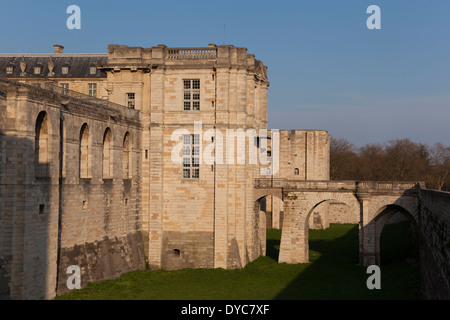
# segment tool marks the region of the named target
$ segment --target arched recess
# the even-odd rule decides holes
[[[103,142],[102,163],[102,173],[103,179],[111,179],[112,177],[112,168],[113,164],[112,151],[112,133],[110,128],[106,128],[103,138]]]
[[[283,225],[280,247],[280,255],[279,262],[294,263],[305,263],[309,262],[309,220],[316,207],[327,201],[333,200],[334,201],[347,204],[350,208],[350,211],[356,216],[360,215],[361,206],[357,198],[350,192],[291,192],[286,198],[284,207],[285,215]]]
[[[122,157],[122,167],[123,167],[122,171],[123,179],[129,179],[132,177],[131,162],[131,140],[130,133],[126,132],[124,136],[123,142]]]
[[[304,226],[305,240],[305,260],[309,261],[310,253],[310,239],[309,235],[310,229],[325,229],[329,227],[330,223],[349,223],[354,224],[355,230],[358,228],[357,226],[359,222],[360,214],[360,206],[358,200],[352,196],[344,200],[342,197],[334,197],[331,195],[323,197],[325,198],[311,207],[306,217]],[[339,213],[333,211],[333,204],[339,204],[346,207],[346,217],[341,220],[334,217]],[[358,246],[357,244],[359,239],[356,232],[354,239],[355,246],[353,256],[351,252],[346,252],[346,256],[352,256],[354,257],[349,259],[357,261],[358,257]],[[314,220],[316,212],[319,212],[321,228],[311,226],[311,222],[315,222]],[[353,227],[349,232],[345,231],[347,234],[343,235],[342,238],[353,237]],[[340,241],[340,239],[335,239],[334,242]]]
[[[41,111],[38,115],[36,120],[35,131],[35,177],[48,177],[50,173],[50,163],[51,161],[50,156],[51,152],[50,147],[50,125],[47,112]]]
[[[90,148],[91,142],[90,144],[91,139],[89,131],[89,127],[87,123],[84,123],[81,128],[80,132],[79,143],[79,178],[91,178],[91,174],[90,155],[91,151]]]
[[[400,213],[410,222],[411,230],[414,238],[416,238],[419,231],[417,222],[414,216],[410,211],[399,205],[394,204],[386,205],[379,209],[373,221],[375,225],[375,241],[376,263],[377,265],[381,265],[381,243],[382,233],[384,228],[390,219],[395,215]]]
[[[256,216],[256,220],[258,224],[258,238],[260,245],[260,254],[266,256],[266,255],[277,261],[279,257],[281,230],[277,230],[271,226],[266,223],[271,220],[267,216],[269,206],[273,205],[273,203],[269,205],[268,203],[268,199],[276,199],[281,205],[281,209],[279,218],[280,220],[280,226],[282,225],[283,221],[284,203],[282,199],[276,192],[272,193],[262,194],[258,195],[258,197],[255,201],[254,211]],[[271,229],[269,235],[267,232],[267,228]]]

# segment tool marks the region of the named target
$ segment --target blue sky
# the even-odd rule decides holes
[[[109,43],[148,47],[164,44],[170,47],[205,46],[209,43],[228,44],[245,47],[268,66],[269,78],[269,127],[273,129],[324,129],[337,138],[345,138],[358,146],[400,138],[409,138],[414,141],[432,144],[438,141],[450,146],[450,1],[350,0],[260,1],[241,0],[213,1],[172,1],[50,0],[34,1],[3,1],[0,23],[0,53],[52,53],[54,44],[65,45],[65,53],[106,52]],[[70,30],[66,28],[67,7],[73,4],[81,7],[81,30]],[[374,4],[381,8],[381,30],[370,30],[366,27],[367,7]]]

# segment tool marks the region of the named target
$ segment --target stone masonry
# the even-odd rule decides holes
[[[268,82],[267,67],[245,48],[212,44],[201,48],[171,48],[161,45],[148,48],[110,45],[106,54],[67,54],[59,44],[51,54],[0,54],[0,299],[50,299],[67,291],[67,267],[76,265],[81,269],[81,285],[115,277],[125,272],[141,269],[220,268],[241,268],[265,253],[266,227],[283,228],[279,261],[298,264],[308,261],[308,228],[327,228],[330,223],[359,223],[360,258],[363,266],[380,262],[379,240],[383,226],[399,212],[411,220],[424,240],[427,297],[448,298],[448,195],[404,186],[398,183],[329,181],[329,133],[323,130],[279,130],[279,171],[273,171],[275,130],[267,132]],[[267,137],[270,165],[252,161],[250,154],[264,151]]]

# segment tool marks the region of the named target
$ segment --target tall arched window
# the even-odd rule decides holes
[[[89,159],[89,130],[88,126],[85,122],[82,126],[80,133],[79,157],[79,177],[82,178],[89,178],[90,176]]]
[[[103,139],[103,158],[102,156],[103,162],[103,167],[102,165],[103,171],[103,177],[104,179],[108,179],[112,178],[112,162],[113,164],[112,157],[112,135],[111,131],[108,127],[105,131]]]
[[[46,112],[42,110],[39,114],[36,121],[35,132],[35,175],[38,177],[47,177],[49,174],[49,138],[48,117]]]
[[[300,169],[296,168],[294,170],[294,175],[299,175],[299,170]]]
[[[127,132],[124,137],[123,144],[122,158],[123,170],[123,179],[127,179],[131,178],[130,158],[131,152],[130,153],[131,147],[131,140],[129,132]]]

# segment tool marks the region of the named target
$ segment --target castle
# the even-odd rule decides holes
[[[231,131],[255,132],[243,145],[245,154],[264,141],[258,134],[267,129],[267,93],[269,85],[266,66],[245,48],[211,44],[203,48],[170,48],[160,45],[149,48],[108,45],[108,54],[66,54],[61,45],[55,45],[53,54],[0,54],[0,111],[1,165],[0,169],[1,219],[0,253],[2,288],[12,298],[49,298],[68,291],[66,284],[68,266],[75,265],[81,267],[81,284],[116,277],[124,272],[148,267],[152,269],[205,268],[241,268],[264,253],[266,218],[263,212],[255,209],[254,182],[261,174],[261,164],[237,160],[243,151],[233,144],[231,153],[218,152],[217,141]],[[325,130],[280,131],[280,168],[271,176],[323,180],[329,179],[329,135]],[[270,200],[276,227],[280,227],[280,208]],[[208,144],[213,146],[211,164],[201,157]],[[173,161],[173,149],[181,145],[182,162]],[[176,130],[185,132],[174,139]],[[222,148],[230,152],[230,145],[224,144]],[[271,149],[269,130],[267,151]]]
[[[72,266],[79,267],[81,284],[114,278],[125,272],[142,269],[217,268],[241,268],[266,252],[266,227],[282,229],[279,262],[296,263],[308,262],[308,228],[326,228],[330,222],[358,223],[360,264],[365,265],[380,264],[380,239],[383,226],[395,215],[402,215],[411,221],[411,225],[418,236],[425,297],[448,299],[450,290],[449,271],[450,194],[426,189],[418,182],[383,182],[329,181],[330,153],[330,135],[324,130],[267,130],[268,86],[267,67],[245,48],[212,44],[201,48],[170,48],[160,45],[149,48],[109,45],[107,54],[66,54],[62,45],[55,45],[53,54],[0,54],[0,299],[49,299],[69,291],[67,283]]]

